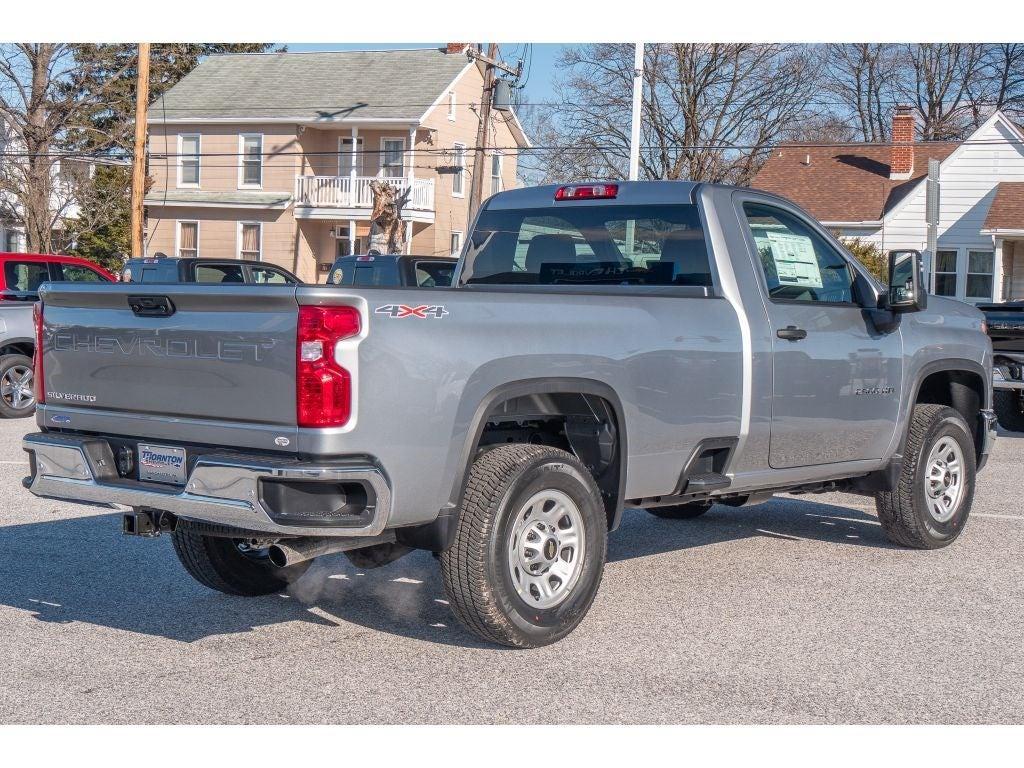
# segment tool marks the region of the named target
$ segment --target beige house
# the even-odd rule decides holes
[[[370,181],[383,177],[410,193],[403,213],[410,253],[429,255],[458,252],[465,231],[483,77],[481,68],[465,55],[465,44],[451,44],[445,49],[220,55],[209,58],[149,108],[150,188],[147,194],[146,254],[262,259],[286,267],[308,282],[322,281],[335,257],[365,251],[371,207]],[[515,185],[518,150],[529,144],[513,111],[493,110],[484,169],[484,197]]]

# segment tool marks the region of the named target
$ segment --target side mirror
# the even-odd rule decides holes
[[[921,267],[921,253],[916,250],[895,250],[888,253],[888,289],[885,308],[893,312],[914,312],[927,309],[927,294],[924,288]]]

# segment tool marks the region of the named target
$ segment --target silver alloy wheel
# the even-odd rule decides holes
[[[926,464],[926,471],[924,479],[924,489],[929,511],[935,521],[941,523],[949,521],[956,514],[963,496],[964,488],[963,468],[964,464],[963,455],[959,443],[949,436],[945,436],[939,439],[929,454]]]
[[[0,378],[0,395],[8,406],[16,410],[27,410],[35,405],[35,399],[33,391],[33,371],[31,366],[21,365],[14,365],[7,369]]]
[[[510,533],[508,551],[508,566],[512,582],[521,598],[529,605],[543,609],[555,607],[566,599],[580,578],[585,556],[585,534],[582,513],[574,501],[564,492],[552,489],[537,492],[517,512]]]

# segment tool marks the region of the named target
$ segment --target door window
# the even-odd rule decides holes
[[[201,283],[244,283],[244,277],[241,265],[218,264],[210,265],[197,265],[195,269],[196,278],[196,282]]]
[[[957,250],[937,250],[934,274],[934,294],[940,296],[956,297],[957,272]]]
[[[349,176],[355,171],[356,176],[361,176],[363,172],[363,138],[357,138],[356,143],[356,150],[353,152],[353,144],[351,138],[342,138],[340,141],[339,164],[339,175],[344,176]]]
[[[384,177],[396,178],[400,178],[404,176],[404,163],[403,159],[404,151],[404,139],[383,139],[383,148],[382,168]]]
[[[47,262],[7,261],[4,266],[6,290],[27,293],[34,293],[38,291],[40,285],[50,279]]]
[[[272,268],[266,267],[253,267],[249,269],[252,276],[252,282],[259,284],[286,284],[290,282],[284,273]]]
[[[769,295],[774,300],[839,303],[854,303],[855,273],[845,258],[820,235],[799,218],[783,210],[758,203],[747,202],[742,206],[760,257]]]

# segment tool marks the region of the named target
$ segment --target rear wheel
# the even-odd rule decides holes
[[[246,540],[204,534],[202,525],[179,519],[172,535],[173,546],[180,562],[194,579],[208,588],[232,595],[257,596],[280,592],[305,572],[312,561],[301,562],[281,569],[270,562],[267,547],[261,547]]]
[[[968,426],[958,411],[942,405],[922,404],[914,407],[904,453],[904,462],[897,486],[893,491],[876,494],[876,508],[883,528],[890,540],[904,546],[922,549],[937,549],[952,543],[962,532],[969,514],[973,498],[976,468],[975,448]]]
[[[0,356],[0,418],[17,418],[30,416],[34,411],[36,401],[33,389],[33,362],[31,358],[20,354]]]
[[[993,406],[999,425],[1008,431],[1024,432],[1024,401],[1020,390],[994,390]]]
[[[709,502],[694,502],[685,504],[657,507],[653,507],[646,509],[649,513],[660,518],[671,519],[693,519],[703,515],[712,508],[713,503]]]
[[[512,444],[492,449],[476,459],[470,470],[454,544],[440,556],[444,583],[453,612],[471,630],[486,640],[504,645],[523,648],[543,646],[563,638],[582,621],[597,594],[606,558],[607,518],[596,483],[576,457],[564,451],[540,445]]]

